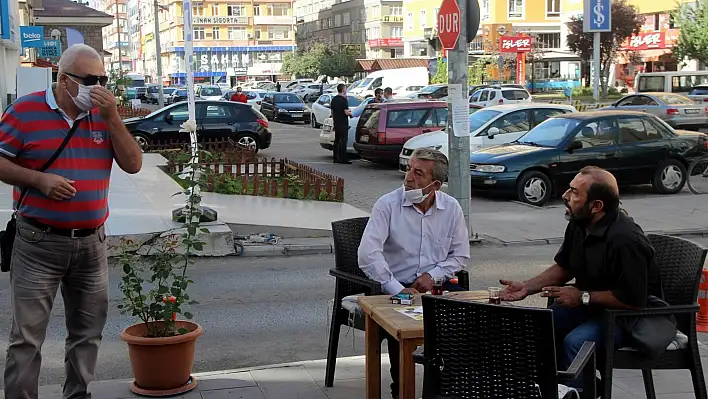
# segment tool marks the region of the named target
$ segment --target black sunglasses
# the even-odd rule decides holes
[[[64,72],[67,75],[81,80],[85,86],[93,86],[99,84],[102,86],[106,86],[108,80],[107,76],[88,75],[84,77],[73,74],[72,73]]]

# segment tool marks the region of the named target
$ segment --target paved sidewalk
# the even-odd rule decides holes
[[[324,387],[325,360],[309,361],[244,369],[195,374],[199,386],[194,391],[172,398],[196,399],[365,399],[365,380],[364,376],[365,360],[363,356],[338,358],[334,387],[328,388]],[[695,398],[692,386],[690,373],[686,371],[654,371],[654,380],[658,399],[672,399]],[[613,399],[637,399],[645,397],[641,373],[637,371],[619,370],[614,373]],[[89,386],[94,399],[125,399],[138,397],[129,391],[130,380],[96,381]],[[382,399],[391,399],[388,389],[390,382],[388,358],[385,354],[382,358]],[[53,399],[61,397],[61,385],[41,386],[39,399]],[[417,366],[416,371],[417,376],[416,385],[418,399],[421,395],[423,372],[422,366]],[[708,351],[704,348],[702,353],[704,376],[708,367]],[[698,339],[708,339],[705,335]]]

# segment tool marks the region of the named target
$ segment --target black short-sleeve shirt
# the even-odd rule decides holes
[[[641,228],[627,215],[620,210],[605,215],[599,222],[588,230],[571,222],[567,226],[563,242],[554,259],[557,264],[570,272],[570,277],[575,279],[577,288],[583,291],[611,291],[618,300],[630,306],[645,307],[648,295],[661,296],[661,292],[658,269],[654,259],[654,249]]]
[[[349,117],[343,112],[349,108],[348,101],[346,97],[339,95],[337,95],[332,98],[330,106],[332,113],[334,125],[336,127],[341,127],[346,126],[348,129]]]

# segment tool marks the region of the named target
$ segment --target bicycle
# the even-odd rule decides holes
[[[706,154],[693,161],[689,167],[687,174],[687,183],[690,190],[693,194],[708,194],[708,154]]]

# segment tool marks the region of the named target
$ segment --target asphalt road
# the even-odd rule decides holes
[[[333,257],[329,255],[285,258],[223,258],[198,260],[189,276],[196,282],[190,287],[190,296],[201,303],[191,309],[206,332],[198,341],[195,368],[196,372],[238,368],[249,366],[325,358],[327,349],[328,302],[333,296],[333,278],[329,277],[328,271],[333,265]],[[475,248],[469,269],[473,288],[483,289],[496,283],[497,277],[526,278],[546,267],[556,250],[553,245],[515,248]],[[121,295],[118,286],[121,273],[117,268],[111,268],[111,299],[109,319],[102,344],[96,378],[101,379],[129,378],[131,374],[126,345],[119,338],[119,332],[134,321],[120,314],[116,306]],[[63,382],[63,359],[65,334],[63,304],[58,296],[43,349],[41,385],[56,384]],[[7,272],[0,275],[0,318],[6,322],[0,324],[0,335],[4,352],[11,314],[10,309]],[[364,344],[363,335],[359,332],[346,337],[343,331],[340,346],[339,356],[363,354]]]

